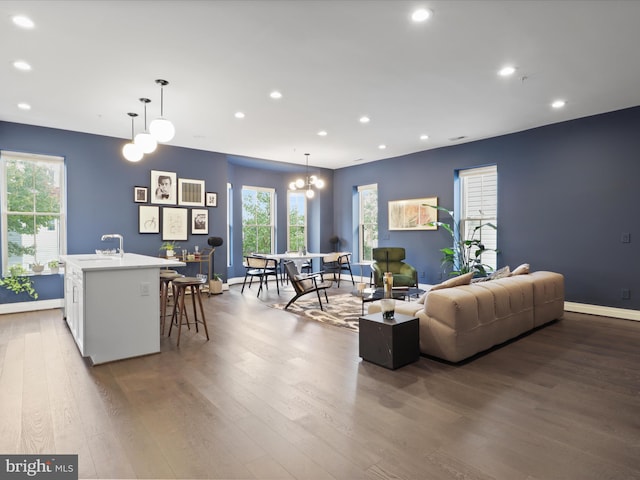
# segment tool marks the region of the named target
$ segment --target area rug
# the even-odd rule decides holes
[[[322,295],[323,306],[324,310],[320,310],[317,297],[313,294],[307,294],[308,299],[304,298],[300,298],[289,307],[286,311],[292,313],[317,321],[345,328],[355,332],[359,331],[359,318],[362,312],[362,304],[361,299],[350,294],[338,295],[329,296],[329,302],[327,303]],[[273,308],[279,309],[283,310],[287,303],[279,303],[270,305]]]

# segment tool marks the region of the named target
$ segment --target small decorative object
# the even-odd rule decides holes
[[[223,284],[221,276],[217,273],[213,273],[212,276],[211,280],[209,282],[209,292],[212,294],[222,294]]]
[[[389,230],[436,230],[437,214],[437,197],[426,198],[388,201],[388,214]]]
[[[384,320],[391,320],[394,318],[395,304],[395,300],[391,298],[384,298],[380,300],[381,304],[381,308],[382,314]]]
[[[41,273],[44,269],[44,265],[41,264],[36,261],[31,266],[32,271],[37,274]]]
[[[146,203],[148,198],[148,191],[147,187],[135,186],[134,189],[134,202],[139,203]]]
[[[211,207],[217,207],[217,193],[213,192],[207,192],[206,195],[206,206]]]
[[[0,286],[17,294],[25,292],[33,299],[37,299],[38,295],[34,288],[32,279],[27,274],[27,270],[21,265],[14,265],[9,268],[9,276],[0,279]]]
[[[163,242],[159,249],[160,250],[165,250],[167,259],[168,258],[173,258],[175,254],[175,249],[180,245],[174,241],[166,241],[164,242]]]
[[[48,262],[48,266],[52,274],[57,274],[59,271],[59,261],[57,260],[52,260]]]
[[[385,272],[384,275],[384,297],[387,298],[392,298],[393,282],[393,273],[389,272]]]

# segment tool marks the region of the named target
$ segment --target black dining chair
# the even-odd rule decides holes
[[[278,267],[276,259],[272,259],[254,254],[245,257],[244,265],[246,270],[241,293],[243,293],[248,278],[249,280],[249,287],[250,289],[254,277],[258,277],[260,281],[260,285],[258,291],[257,296],[259,296],[264,282],[266,288],[268,289],[268,277],[271,276],[275,277],[277,290],[279,295]]]

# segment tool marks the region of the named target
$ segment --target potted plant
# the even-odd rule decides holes
[[[222,292],[223,284],[221,275],[217,273],[212,273],[212,275],[209,284],[209,292],[212,294],[221,294]]]
[[[426,225],[441,227],[450,233],[453,241],[453,246],[440,249],[443,254],[442,265],[451,269],[450,275],[459,275],[471,272],[475,272],[475,276],[483,277],[487,275],[487,271],[492,271],[493,267],[482,263],[481,255],[485,252],[490,251],[494,251],[498,254],[498,250],[488,249],[477,236],[481,231],[481,229],[486,227],[497,229],[494,224],[487,222],[474,227],[468,239],[461,238],[459,222],[455,219],[454,212],[439,206],[426,205],[446,213],[452,220],[451,224],[438,221],[430,222]]]
[[[31,264],[31,269],[34,273],[39,274],[44,270],[44,265],[39,263],[37,260],[36,261],[35,259],[33,264]]]
[[[33,299],[37,299],[38,295],[34,288],[32,279],[27,275],[28,273],[26,269],[20,265],[14,265],[9,268],[9,275],[0,279],[0,286],[17,294],[25,292]]]
[[[48,266],[52,274],[57,274],[59,271],[59,261],[54,259],[48,262]]]
[[[166,252],[166,257],[169,258],[174,257],[175,253],[175,249],[178,248],[179,244],[177,242],[173,241],[166,241],[164,242],[163,242],[159,249],[160,250],[165,250]]]

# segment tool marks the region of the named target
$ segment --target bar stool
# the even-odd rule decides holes
[[[178,333],[177,346],[179,346],[181,333],[181,328],[184,323],[189,327],[189,322],[187,313],[184,307],[185,296],[188,288],[190,288],[191,292],[194,316],[194,323],[198,333],[198,323],[203,323],[207,340],[209,340],[209,336],[200,291],[200,287],[204,284],[199,278],[191,277],[173,278],[172,283],[176,293],[168,336],[170,336],[173,326],[176,325],[178,329]],[[196,306],[196,296],[199,304],[202,319],[199,321]],[[183,322],[183,317],[187,321]]]
[[[170,286],[172,288],[174,301],[175,303],[176,295],[176,291],[172,284],[173,279],[184,277],[183,275],[174,270],[160,270],[160,313],[161,335],[164,335],[165,325],[165,321],[167,314],[167,307],[169,303],[169,296],[168,294]]]

